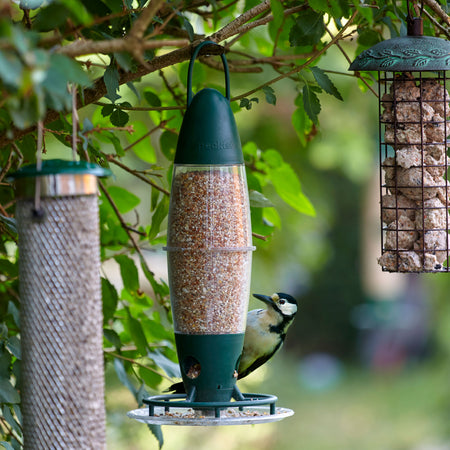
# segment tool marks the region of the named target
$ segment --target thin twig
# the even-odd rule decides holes
[[[166,379],[172,383],[172,379],[156,370],[139,362],[134,359],[123,356],[116,353],[112,353],[108,352],[109,353],[103,352],[109,356],[110,356],[130,362],[135,365],[148,370]]]
[[[378,94],[373,88],[361,75],[358,71],[354,71],[354,75],[364,83],[368,89],[370,89],[373,94],[378,98]],[[344,56],[349,64],[351,64],[352,60],[351,59],[343,48],[337,40],[336,45],[341,52]],[[325,28],[330,37],[333,39],[334,37],[333,35],[327,26],[325,26]]]
[[[99,180],[98,182],[101,190],[107,199],[114,211],[122,227],[127,234],[131,242],[133,247],[140,256],[143,257],[141,250],[138,245],[134,237],[128,228],[128,226],[123,218],[114,201],[107,190],[103,183]]]
[[[168,196],[170,196],[170,192],[169,192],[165,189],[159,186],[151,180],[144,176],[118,161],[111,155],[105,155],[108,161],[116,165],[129,173],[133,175],[137,178],[148,184],[159,191]]]
[[[328,48],[335,44],[336,42],[340,40],[345,31],[351,24],[354,20],[358,13],[356,10],[351,17],[335,37],[327,44],[320,50],[315,53],[308,61],[292,70],[273,79],[249,91],[232,98],[231,101],[236,101],[249,96],[255,93],[265,87],[273,84],[281,80],[291,76],[299,72],[309,65],[315,60],[328,50]]]

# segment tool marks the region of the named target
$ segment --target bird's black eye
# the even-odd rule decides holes
[[[280,305],[284,305],[286,302],[286,300],[284,299],[280,299],[279,302]]]

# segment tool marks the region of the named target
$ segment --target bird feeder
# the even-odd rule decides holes
[[[16,217],[19,240],[19,268],[21,311],[22,380],[21,385],[24,449],[47,448],[89,448],[106,449],[105,418],[101,288],[100,282],[99,228],[97,189],[97,176],[107,176],[110,172],[90,163],[55,160],[47,160],[39,168],[35,165],[26,166],[14,174],[16,191]],[[36,209],[36,192],[38,192],[39,208]]]
[[[236,386],[237,371],[243,346],[248,306],[252,254],[253,250],[248,193],[242,149],[235,121],[230,106],[229,74],[225,54],[221,55],[224,68],[226,89],[225,96],[215,89],[207,88],[192,96],[192,77],[194,61],[202,48],[207,45],[216,50],[222,48],[207,40],[196,47],[189,65],[187,85],[187,109],[181,128],[174,163],[168,223],[167,251],[169,283],[176,344],[180,368],[186,394],[171,394],[143,399],[149,406],[149,412],[139,410],[129,413],[130,417],[149,423],[193,425],[216,425],[237,423],[263,422],[279,420],[293,413],[289,410],[275,411],[276,396],[258,394],[242,394]],[[226,418],[220,413],[232,406],[259,408],[263,404],[270,405],[264,415],[255,414],[256,419],[238,414]],[[166,414],[170,408],[188,408],[195,413]],[[162,414],[156,414],[157,408],[162,408]]]
[[[395,272],[449,272],[449,196],[447,143],[448,129],[448,118],[450,114],[447,72],[450,68],[450,43],[439,38],[423,36],[422,18],[411,16],[408,2],[408,35],[384,41],[361,53],[350,66],[350,70],[361,71],[378,71],[380,184],[381,226],[382,254],[378,261],[384,271]]]

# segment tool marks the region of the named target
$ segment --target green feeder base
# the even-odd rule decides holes
[[[194,402],[228,402],[231,398],[242,399],[241,395],[236,386],[238,364],[243,346],[244,334],[198,335],[181,334],[175,333],[175,339],[183,382],[187,393],[187,400]]]

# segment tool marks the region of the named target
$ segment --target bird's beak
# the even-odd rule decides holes
[[[270,296],[257,294],[253,294],[254,297],[260,300],[269,305],[274,306],[275,302],[273,300]]]

